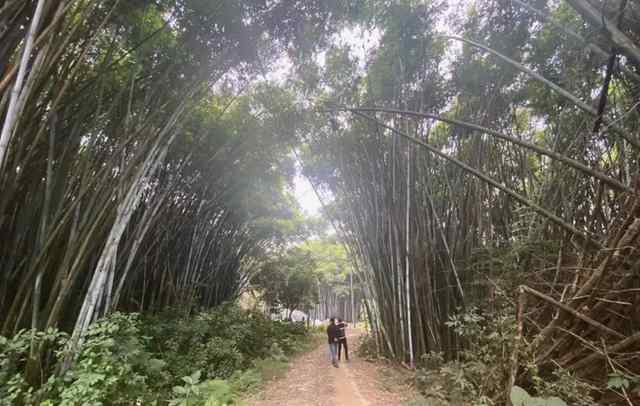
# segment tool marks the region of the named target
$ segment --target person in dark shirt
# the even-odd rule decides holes
[[[337,356],[337,348],[339,340],[339,335],[340,331],[338,327],[335,323],[335,319],[331,317],[329,326],[327,328],[327,333],[328,339],[329,349],[331,356],[332,365],[337,368],[338,367]]]
[[[347,341],[346,332],[347,323],[342,320],[343,319],[338,319],[337,327],[339,328],[338,341],[338,362],[341,358],[341,350],[344,346],[344,355],[347,362],[349,361]]]

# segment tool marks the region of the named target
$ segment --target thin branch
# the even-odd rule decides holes
[[[382,112],[394,114],[406,115],[436,120],[484,133],[514,144],[518,145],[561,162],[595,178],[600,180],[614,189],[622,192],[633,193],[631,189],[619,181],[593,169],[578,161],[556,152],[541,147],[530,142],[511,137],[489,128],[455,119],[448,118],[438,115],[429,113],[386,108],[366,107],[360,107],[356,108],[349,108],[349,110],[364,112]]]
[[[567,231],[571,234],[578,237],[594,247],[601,248],[601,244],[590,237],[584,232],[577,229],[556,215],[536,204],[530,201],[521,195],[478,170],[457,159],[450,156],[421,140],[408,135],[370,116],[363,113],[357,109],[350,109],[346,108],[341,111],[348,111],[354,114],[372,121],[378,125],[406,138],[417,144],[422,146],[434,154],[454,164],[464,170],[505,193],[522,204],[529,207],[541,215]]]

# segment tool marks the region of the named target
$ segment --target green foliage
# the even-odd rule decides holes
[[[255,365],[256,370],[258,371],[262,380],[266,382],[283,376],[286,372],[288,368],[287,362],[280,359],[268,358],[256,360]]]
[[[54,351],[61,349],[68,339],[68,335],[55,329],[48,329],[44,331],[33,332],[33,330],[22,330],[9,339],[0,335],[0,405],[11,405],[32,404],[43,395],[53,390],[56,380],[52,378],[40,383],[37,389],[29,385],[24,376],[23,372],[29,357],[31,343],[37,348]],[[49,371],[53,366],[42,365],[44,371]],[[55,362],[55,358],[47,357],[47,361]]]
[[[157,382],[154,386],[156,391],[167,393],[171,390],[171,383],[192,374],[194,369],[200,370],[203,380],[226,379],[235,394],[256,388],[264,380],[261,366],[268,362],[280,362],[286,367],[288,354],[295,352],[302,342],[308,340],[307,331],[301,323],[287,323],[270,320],[260,313],[241,310],[236,304],[226,304],[215,309],[187,318],[179,318],[171,313],[145,319],[144,328],[145,334],[152,337],[150,347],[153,352],[161,355],[166,364],[165,370],[171,379]]]
[[[362,357],[368,359],[375,359],[378,355],[378,350],[375,338],[372,334],[365,334],[360,337],[360,344],[358,348],[358,354]]]
[[[525,390],[519,387],[514,385],[511,389],[510,395],[510,399],[513,405],[514,406],[568,406],[565,402],[559,398],[555,397],[543,398],[530,396]]]
[[[93,324],[84,338],[83,346],[70,370],[63,376],[53,375],[37,387],[30,386],[23,377],[32,338],[39,347],[52,353],[51,369],[63,359],[68,336],[53,329],[31,335],[31,331],[22,331],[10,339],[0,336],[0,405],[24,405],[38,403],[49,405],[127,405],[139,403],[152,405],[169,400],[172,405],[232,405],[240,395],[256,390],[264,382],[283,375],[288,367],[288,355],[300,351],[310,339],[303,324],[271,321],[262,314],[244,311],[237,306],[229,304],[188,318],[164,315],[142,319],[139,315],[116,313]]]
[[[620,371],[616,371],[616,372],[608,374],[607,384],[607,388],[619,391],[630,391],[635,393],[640,394],[640,376],[631,376]]]
[[[509,359],[515,340],[515,321],[508,308],[489,315],[482,314],[477,308],[472,307],[463,313],[451,316],[446,325],[452,328],[456,335],[464,339],[465,347],[459,354],[457,361],[447,364],[440,369],[452,386],[463,395],[476,399],[492,398],[501,392],[509,373]]]
[[[309,253],[299,248],[295,247],[288,250],[283,254],[265,262],[261,268],[252,279],[252,284],[254,288],[261,292],[261,296],[267,305],[274,309],[283,308],[290,312],[298,309],[306,310],[317,302],[317,279],[314,273],[315,262]]]
[[[200,313],[194,317],[185,319],[163,315],[147,319],[144,326],[146,335],[153,337],[150,343],[152,352],[162,354],[167,364],[167,369],[172,376],[179,377],[189,375],[195,365],[208,378],[229,378],[235,370],[252,367],[252,360],[269,357],[274,344],[287,353],[292,351],[298,341],[306,339],[306,330],[302,324],[271,321],[260,313],[243,311],[237,306],[229,304],[207,312]]]
[[[145,339],[141,335],[138,315],[116,313],[109,317],[98,321],[90,328],[84,339],[82,350],[73,366],[63,378],[64,386],[60,389],[59,400],[61,405],[75,405],[81,402],[86,405],[119,404],[126,405],[138,400],[145,399],[148,395],[147,381],[151,378],[159,378],[165,366],[164,362],[153,357],[146,347]]]
[[[174,398],[169,401],[169,405],[178,406],[224,406],[234,404],[234,397],[231,386],[225,380],[217,379],[205,381],[200,381],[202,373],[198,370],[189,376],[182,377],[183,385],[178,385],[173,387]]]
[[[592,406],[596,404],[590,394],[596,389],[587,383],[578,379],[568,371],[559,368],[554,370],[550,376],[540,376],[536,367],[532,365],[526,366],[532,379],[535,390],[539,396],[548,397],[557,396],[563,399],[572,405],[579,406]]]
[[[514,349],[515,337],[515,321],[508,307],[490,314],[483,314],[477,308],[471,307],[467,311],[451,316],[447,324],[463,341],[466,347],[458,353],[457,359],[446,362],[442,353],[430,353],[422,355],[416,375],[416,386],[427,399],[450,402],[471,402],[475,405],[493,405],[493,400],[503,398],[504,386],[509,376],[510,355]],[[589,395],[592,388],[561,369],[555,370],[551,376],[540,377],[534,367],[525,365],[534,384],[534,388],[539,397],[526,398],[519,387],[515,390],[517,399],[524,399],[518,405],[562,405],[560,398],[565,399],[572,405],[588,406],[594,404]],[[528,348],[520,348],[521,357],[525,359],[531,358],[528,354]]]
[[[137,401],[150,401],[147,381],[164,379],[165,362],[154,357],[147,349],[147,340],[141,335],[138,315],[115,313],[108,318],[102,319],[93,324],[83,339],[83,346],[71,368],[62,376],[56,375],[53,370],[64,358],[68,336],[54,329],[38,332],[33,336],[30,331],[22,331],[9,340],[3,337],[0,340],[0,386],[7,395],[0,397],[0,404],[11,404],[15,405],[37,403],[63,405],[73,405],[82,404],[89,405],[118,404],[127,405]],[[48,379],[37,386],[30,386],[22,377],[32,337],[37,348],[46,353],[49,366],[41,369],[45,371],[50,371]]]
[[[219,337],[213,337],[205,343],[197,347],[196,353],[201,354],[195,365],[205,371],[205,375],[210,378],[218,377],[225,378],[229,377],[233,372],[241,367],[243,363],[243,356],[238,350],[235,342]]]
[[[241,371],[236,371],[229,379],[233,392],[237,394],[250,393],[262,387],[264,383],[283,376],[288,369],[288,357],[282,349],[277,343],[273,343],[270,349],[267,357],[254,360],[251,368]],[[298,345],[293,348],[293,352],[299,350],[302,342],[298,341]]]
[[[353,268],[346,251],[344,245],[334,239],[326,238],[306,241],[300,248],[314,259],[315,273],[322,283],[331,283],[342,282],[353,270]]]
[[[162,343],[181,350],[168,350],[168,369],[173,376],[188,369],[190,365],[196,365],[201,368],[198,372],[181,378],[183,384],[172,387],[173,397],[171,405],[221,405],[234,404],[241,395],[257,390],[263,383],[283,375],[288,368],[288,354],[295,353],[309,337],[302,323],[287,323],[269,320],[261,314],[243,311],[233,305],[225,305],[218,309],[200,314],[189,320],[172,320],[164,324],[161,319],[150,323],[149,328],[159,329],[164,332]],[[189,350],[189,346],[193,346],[193,350]]]
[[[263,376],[257,368],[252,368],[242,371],[237,371],[233,374],[229,380],[232,388],[233,392],[238,394],[249,393],[253,392],[259,388],[260,388],[263,382]]]

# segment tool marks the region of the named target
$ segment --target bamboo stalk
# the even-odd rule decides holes
[[[525,198],[516,192],[499,183],[481,172],[473,168],[459,160],[441,152],[441,151],[422,141],[414,138],[367,115],[362,113],[356,109],[352,111],[358,115],[377,123],[379,125],[407,138],[424,147],[434,154],[454,164],[462,169],[505,193],[515,200],[532,209],[544,217],[550,220],[573,235],[580,238],[592,246],[600,248],[600,244],[587,235],[586,233],[577,229],[549,211],[534,203]]]
[[[25,41],[24,50],[20,62],[20,66],[14,84],[0,135],[0,172],[2,172],[6,163],[6,159],[10,145],[11,138],[13,134],[15,125],[17,121],[19,112],[18,107],[20,97],[23,91],[23,84],[27,71],[27,67],[33,48],[35,37],[38,30],[45,3],[45,0],[38,0],[36,7]]]

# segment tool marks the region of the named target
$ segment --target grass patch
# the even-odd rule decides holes
[[[255,368],[264,382],[268,382],[276,379],[281,378],[285,375],[289,368],[289,364],[287,361],[270,358],[255,361]]]

